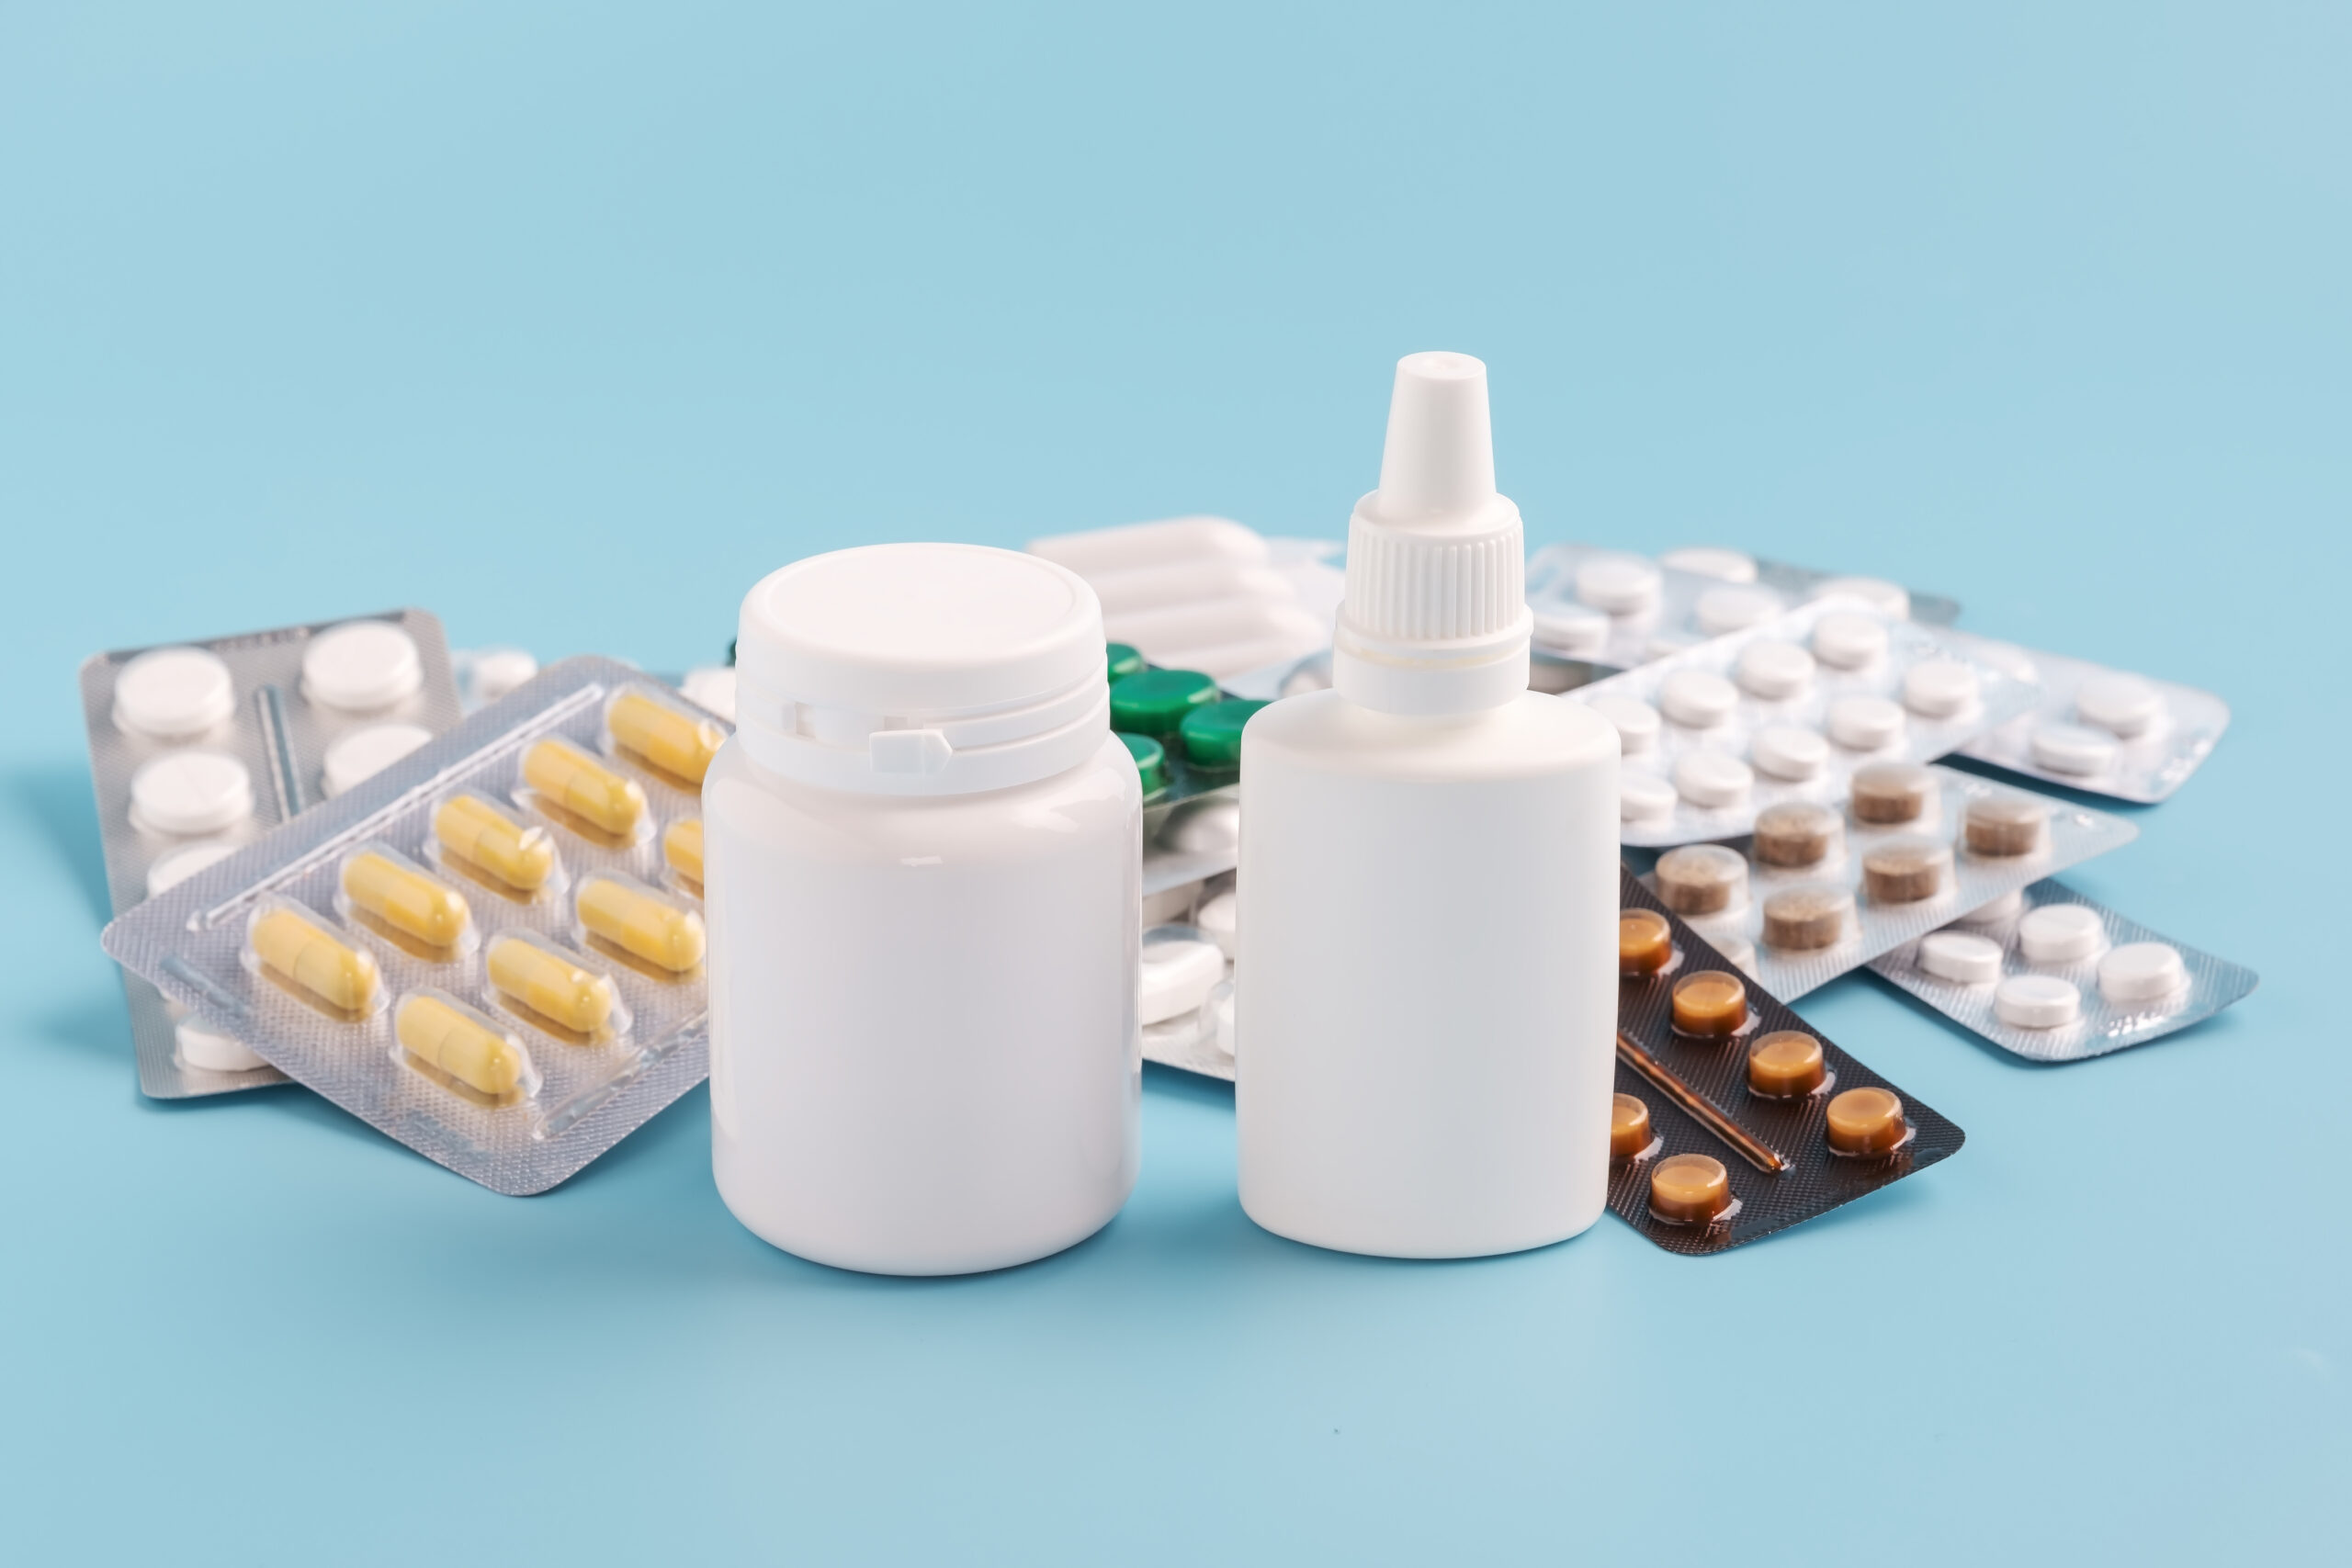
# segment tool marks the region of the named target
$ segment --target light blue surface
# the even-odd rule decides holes
[[[0,521],[8,541],[10,722],[1,733],[0,1553],[16,1562],[1188,1561],[2310,1562],[2341,1551],[2352,1389],[2346,1190],[2345,534],[2352,505],[2352,30],[2341,7],[1669,7],[1580,20],[1450,8],[763,16],[707,7],[11,7],[0,19]],[[714,1195],[700,1091],[556,1194],[515,1201],[458,1180],[297,1089],[170,1106],[138,1098],[119,986],[96,944],[104,897],[73,677],[88,651],[412,603],[438,610],[458,642],[607,652],[673,669],[718,653],[747,584],[807,550],[919,535],[989,541],[1200,509],[1283,533],[1333,534],[1373,478],[1392,360],[1439,345],[1490,361],[1502,478],[1538,541],[1719,542],[1956,593],[1969,626],[2212,687],[2237,722],[2207,769],[2078,886],[2163,931],[2259,967],[2262,991],[2188,1036],[2063,1070],[2016,1065],[1861,977],[1807,999],[1808,1016],[1970,1133],[1957,1159],[1835,1216],[1719,1259],[1669,1258],[1614,1221],[1548,1252],[1465,1266],[1396,1266],[1309,1251],[1253,1230],[1235,1203],[1229,1094],[1154,1074],[1141,1187],[1107,1233],[1054,1261],[986,1279],[892,1283],[798,1264],[737,1228]]]

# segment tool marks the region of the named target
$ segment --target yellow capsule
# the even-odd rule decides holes
[[[613,979],[579,966],[558,953],[523,937],[507,933],[492,942],[486,955],[487,971],[494,987],[539,1015],[583,1035],[593,1035],[605,1028],[616,1003]]]
[[[454,1004],[430,993],[418,992],[403,997],[395,1013],[395,1033],[407,1053],[486,1096],[502,1097],[513,1093],[525,1078],[526,1059],[517,1042],[481,1022]]]
[[[675,777],[701,784],[714,754],[725,738],[724,731],[713,722],[691,716],[642,693],[625,692],[612,703],[606,716],[609,731],[617,743]]]
[[[675,973],[690,970],[701,962],[706,949],[706,934],[701,917],[617,878],[597,875],[583,882],[578,896],[578,911],[582,923],[592,932],[657,966]]]
[[[338,941],[291,908],[280,906],[267,909],[252,925],[248,942],[263,964],[341,1012],[364,1012],[372,1001],[380,976],[374,955]]]
[[[435,834],[443,850],[519,892],[537,892],[554,872],[555,848],[546,829],[519,822],[476,795],[461,795],[441,804],[434,817]]]
[[[704,881],[704,824],[700,818],[689,818],[673,824],[663,834],[663,850],[666,862],[673,871],[699,885]]]
[[[525,756],[525,781],[558,806],[616,837],[630,838],[645,814],[648,803],[640,785],[601,764],[582,750],[564,740],[550,738],[536,743]]]
[[[345,862],[340,874],[343,890],[353,905],[403,933],[433,947],[449,947],[464,935],[470,913],[464,897],[455,889],[379,851],[363,850]]]

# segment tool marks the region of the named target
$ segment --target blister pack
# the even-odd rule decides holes
[[[1725,844],[1690,844],[1661,853],[1647,879],[1664,905],[1692,923],[1775,996],[1789,1001],[1972,910],[1992,903],[2051,874],[2132,841],[2139,829],[2128,819],[1951,769],[1904,762],[1874,764],[1854,773],[1845,802],[1784,801],[1760,813],[1752,832]]]
[[[2251,993],[2259,982],[2254,971],[2161,935],[2053,880],[2045,879],[1878,957],[1869,965],[1873,972],[2007,1052],[2041,1063],[2082,1060],[2161,1038],[2210,1018]]]
[[[1227,876],[1212,881],[1186,919],[1149,928],[1142,934],[1140,1002],[1142,1055],[1146,1060],[1229,1081],[1235,1075],[1232,1029],[1233,878]]]
[[[1965,1136],[1959,1127],[1835,1045],[1767,991],[1740,978],[1719,951],[1626,873],[1622,891],[1617,1091],[1612,1118],[1610,1208],[1657,1245],[1686,1256],[1721,1252],[1820,1215],[1957,1153]]]
[[[1202,671],[1152,666],[1132,647],[1113,643],[1108,649],[1112,725],[1135,759],[1144,793],[1143,919],[1147,927],[1181,919],[1198,899],[1206,880],[1232,871],[1238,859],[1239,806],[1237,788],[1241,729],[1264,701],[1235,698]]]
[[[567,1179],[707,1076],[707,1006],[703,964],[701,778],[727,731],[718,721],[626,665],[589,657],[559,663],[384,771],[112,922],[105,947],[210,1026],[243,1040],[282,1071],[431,1159],[503,1194],[538,1193]]]
[[[1947,633],[1956,646],[1983,661],[2039,683],[2038,705],[1976,738],[1962,750],[1964,755],[2007,770],[2091,793],[2144,804],[2161,802],[2180,787],[2211,752],[2231,720],[2228,704],[2214,693],[1964,633]]]
[[[321,800],[340,794],[458,722],[458,700],[442,626],[433,615],[411,609],[172,645],[93,655],[80,668],[80,684],[110,901],[115,915],[174,886]],[[124,983],[141,1091],[153,1099],[189,1098],[266,1087],[288,1080],[235,1038],[184,1019],[151,984],[126,970]]]
[[[1921,761],[1944,755],[2034,705],[2038,691],[2030,682],[1952,647],[1947,633],[1879,614],[1859,600],[1833,597],[1564,694],[1610,717],[1623,743],[1622,840],[1629,845],[1655,847],[1727,838],[1747,830],[1761,808],[1787,802],[1839,800],[1856,769],[1879,761]]]

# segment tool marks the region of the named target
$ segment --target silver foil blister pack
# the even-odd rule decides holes
[[[1871,970],[2004,1050],[2036,1062],[2059,1063],[2097,1056],[2164,1037],[2208,1019],[2251,993],[2259,982],[2255,971],[2164,936],[2053,880],[2045,880],[1872,960]]]
[[[106,931],[106,949],[207,1024],[244,1040],[280,1070],[428,1157],[500,1193],[529,1195],[565,1180],[707,1075],[707,997],[702,964],[700,775],[727,730],[715,719],[626,665],[585,656],[560,662],[379,773],[118,919]]]
[[[1945,767],[1888,762],[1856,773],[1847,801],[1782,803],[1759,817],[1753,832],[1725,844],[1688,844],[1664,852],[1645,880],[1666,908],[1688,921],[1773,995],[1787,1001],[2053,873],[2130,842],[2137,836],[2137,825],[2120,817]]]
[[[443,732],[458,719],[458,703],[443,627],[430,613],[410,609],[92,656],[82,664],[79,679],[110,901],[118,917]],[[126,969],[124,983],[141,1091],[153,1099],[190,1098],[267,1087],[288,1080],[232,1035],[184,1018],[149,982]]]
[[[1883,615],[1860,600],[1832,596],[1770,621],[1569,692],[1564,700],[1588,704],[1611,720],[1623,742],[1622,841],[1650,848],[1722,839],[1747,831],[1760,809],[1785,802],[1839,802],[1855,770],[1875,762],[1926,761],[1947,754],[2038,702],[2033,682],[1954,646],[1947,632]]]

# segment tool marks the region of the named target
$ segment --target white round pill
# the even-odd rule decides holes
[[[1735,681],[1744,690],[1760,699],[1774,700],[1786,698],[1803,692],[1814,679],[1816,664],[1814,656],[1796,644],[1771,638],[1762,638],[1751,643],[1742,650],[1735,665]]]
[[[1954,717],[1974,707],[1980,697],[1980,679],[1974,668],[1956,660],[1935,659],[1920,662],[1905,671],[1903,682],[1903,705],[1913,712],[1932,718]]]
[[[404,629],[383,621],[361,620],[341,624],[313,637],[304,651],[301,664],[304,692],[313,701],[343,711],[362,712],[383,708],[417,692],[423,682],[422,662],[415,642]]]
[[[2043,721],[2033,728],[2030,739],[2033,761],[2049,772],[2086,778],[2105,772],[2117,755],[2117,743],[2109,733],[2082,726],[2057,721]]]
[[[1173,810],[1159,832],[1159,842],[1167,848],[1191,853],[1218,853],[1238,850],[1240,806],[1237,798],[1214,796],[1182,803]]]
[[[1884,657],[1891,641],[1885,622],[1871,615],[1849,612],[1831,612],[1824,614],[1815,621],[1811,639],[1812,652],[1819,661],[1837,669],[1852,670],[1865,668]]]
[[[1861,600],[1883,615],[1897,619],[1908,618],[1911,608],[1908,592],[1900,585],[1884,580],[1857,576],[1844,576],[1825,580],[1813,590],[1812,598],[1815,600],[1836,597],[1843,597]]]
[[[1693,605],[1693,619],[1702,629],[1714,636],[1751,628],[1779,614],[1783,605],[1778,594],[1761,587],[1727,585],[1705,590],[1697,596]]]
[[[1647,822],[1670,818],[1679,796],[1673,784],[1656,774],[1627,770],[1621,773],[1621,817],[1627,822]]]
[[[1702,670],[1678,670],[1667,675],[1657,688],[1657,706],[1666,718],[1687,728],[1704,728],[1719,725],[1728,718],[1737,705],[1738,694],[1731,682],[1719,675]]]
[[[1555,604],[1532,611],[1532,641],[1544,650],[1570,658],[1589,658],[1600,652],[1608,641],[1611,626],[1609,616],[1585,604]]]
[[[1215,896],[1202,904],[1194,916],[1193,923],[1218,946],[1228,959],[1235,955],[1237,938],[1238,899],[1235,892],[1229,889]]]
[[[1576,570],[1575,594],[1584,604],[1614,615],[1630,615],[1654,608],[1659,599],[1661,576],[1656,566],[1637,557],[1620,555],[1599,555],[1586,560]]]
[[[149,868],[145,879],[148,897],[152,898],[180,884],[198,873],[234,853],[239,845],[219,843],[199,843],[178,847],[159,857]]]
[[[1715,808],[1731,807],[1745,801],[1753,784],[1754,774],[1748,765],[1734,756],[1715,750],[1699,750],[1683,754],[1673,766],[1674,789],[1682,798],[1700,807]]]
[[[175,1025],[177,1054],[184,1065],[211,1071],[234,1072],[249,1071],[266,1066],[268,1063],[237,1040],[186,1021]]]
[[[1141,1022],[1148,1025],[1197,1010],[1224,976],[1225,955],[1214,942],[1188,937],[1172,936],[1152,941],[1148,935],[1141,947]]]
[[[1228,983],[1222,983],[1213,994],[1209,1004],[1215,1025],[1213,1037],[1216,1050],[1229,1059],[1236,1055],[1235,1005],[1236,988]]]
[[[1772,725],[1757,730],[1750,742],[1750,758],[1757,771],[1775,779],[1794,782],[1815,777],[1826,767],[1830,753],[1828,742],[1816,731],[1794,725]]]
[[[523,649],[501,648],[481,650],[471,655],[467,668],[471,698],[478,705],[492,704],[537,675],[539,666],[535,657]]]
[[[2104,672],[2086,679],[2076,692],[2075,709],[2081,721],[2129,739],[2150,731],[2165,710],[2163,695],[2151,682],[2133,675]]]
[[[683,678],[680,690],[689,699],[723,719],[733,723],[737,711],[738,680],[736,669],[730,665],[690,669]]]
[[[1832,703],[1826,714],[1826,725],[1829,737],[1839,745],[1858,751],[1878,751],[1898,741],[1905,732],[1905,721],[1902,708],[1890,699],[1874,696],[1848,696]]]
[[[1935,977],[1960,984],[1980,984],[2000,978],[2002,949],[1999,944],[1984,936],[1949,930],[1932,932],[1921,940],[1917,953],[1917,967]]]
[[[152,649],[127,661],[117,675],[113,714],[119,728],[165,740],[186,739],[207,731],[229,717],[235,706],[233,679],[226,663],[211,652],[194,648],[177,647]]]
[[[396,722],[362,727],[340,737],[327,747],[322,761],[324,795],[336,796],[432,740],[432,732],[416,725]]]
[[[1661,729],[1660,715],[1651,705],[1632,697],[1616,695],[1601,695],[1591,699],[1589,705],[1611,724],[1620,735],[1623,753],[1629,755],[1645,751],[1655,745]]]
[[[2109,1001],[2120,1005],[2140,1004],[2166,998],[2186,986],[2188,976],[2180,953],[2170,944],[2158,942],[2142,942],[2118,945],[2101,960],[2097,974],[2101,993]]]
[[[2022,888],[2015,888],[1998,897],[1961,917],[1958,923],[1972,925],[1992,925],[2005,922],[2018,917],[2025,908],[2025,896]]]
[[[2040,975],[2016,975],[2000,981],[1994,995],[1995,1012],[2001,1021],[2018,1028],[2051,1029],[2071,1023],[2079,1017],[2081,1001],[2077,987],[2062,978]]]
[[[254,801],[247,769],[237,759],[214,751],[188,750],[158,757],[140,767],[131,782],[131,819],[138,827],[176,836],[192,836],[215,832],[246,819],[253,814]]]
[[[2080,961],[2098,952],[2106,942],[2105,927],[2097,911],[2081,904],[2049,904],[2032,909],[2019,920],[2017,932],[2019,950],[2026,961],[2038,964],[2061,964]]]
[[[1659,557],[1660,564],[1668,568],[1731,583],[1745,584],[1756,582],[1759,569],[1754,558],[1741,551],[1718,547],[1684,547],[1667,551]]]

